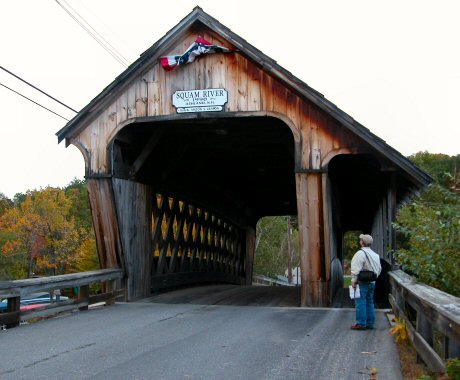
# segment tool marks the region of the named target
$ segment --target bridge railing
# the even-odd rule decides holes
[[[430,370],[436,373],[445,372],[445,359],[458,357],[460,353],[460,298],[456,297],[424,284],[416,282],[411,276],[400,270],[389,272],[390,283],[392,289],[389,300],[395,314],[399,320],[404,321],[408,335],[416,351],[419,358],[423,360]]]
[[[0,300],[7,299],[7,311],[0,313],[0,326],[13,327],[18,326],[21,321],[27,321],[31,319],[47,317],[53,315],[63,312],[75,310],[87,310],[89,305],[101,302],[108,304],[113,303],[115,299],[124,295],[124,289],[116,289],[117,280],[123,279],[123,271],[120,269],[104,269],[92,271],[62,275],[10,281],[0,281]],[[77,288],[78,297],[66,301],[54,302],[40,308],[28,310],[21,310],[21,298],[37,292],[49,292],[51,298],[54,291],[69,288]],[[103,283],[107,284],[102,288],[106,291],[100,294],[90,295],[89,285],[96,283]]]

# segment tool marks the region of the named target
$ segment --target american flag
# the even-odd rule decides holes
[[[179,66],[184,64],[193,62],[196,58],[202,55],[209,53],[226,53],[230,52],[230,49],[220,46],[211,44],[207,41],[201,37],[198,37],[192,45],[182,55],[168,56],[161,57],[160,60],[162,66],[166,71],[170,71]]]

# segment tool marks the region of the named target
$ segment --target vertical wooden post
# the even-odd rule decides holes
[[[252,285],[253,265],[254,261],[255,245],[255,229],[251,227],[247,227],[246,232],[246,250],[245,254],[246,278],[246,285]]]
[[[89,285],[85,285],[79,287],[78,297],[79,301],[87,301],[89,305]],[[88,310],[88,305],[84,306],[79,307],[80,312],[81,311]]]
[[[126,289],[126,293],[128,300],[132,300],[143,297],[148,296],[151,290],[151,270],[153,253],[152,252],[152,208],[154,199],[154,195],[150,186],[136,182],[122,179],[114,178],[112,184],[114,192],[114,202],[117,216],[119,236],[122,243],[125,268],[127,274]],[[171,229],[174,218],[171,218],[170,225]],[[177,199],[174,204],[179,208]]]
[[[15,327],[19,326],[20,322],[20,297],[19,296],[17,297],[8,298],[7,301],[7,312],[10,313],[17,313],[17,318],[15,317],[13,322],[6,325],[8,329],[9,328]]]
[[[446,336],[445,339],[445,359],[454,358],[459,358],[460,356],[460,345],[455,342],[455,341],[451,339]]]
[[[323,233],[322,224],[323,220],[322,213],[321,189],[322,181],[321,173],[311,171],[310,173],[297,173],[296,177],[299,229],[301,275],[302,279],[301,290],[301,306],[327,306],[327,293],[326,288],[327,283],[324,276],[323,237]]]
[[[430,346],[431,347],[433,347],[433,332],[431,324],[429,322],[423,314],[422,312],[417,312],[416,323],[416,330],[424,339]],[[417,361],[418,363],[422,363],[423,361],[419,355],[417,353]]]
[[[388,193],[388,200],[387,204],[388,210],[388,220],[389,242],[389,247],[392,252],[390,257],[392,268],[392,270],[394,266],[394,262],[393,253],[396,248],[396,244],[395,231],[392,225],[396,218],[396,202],[397,204],[396,195],[396,182],[395,173],[391,171],[390,176],[390,183]]]
[[[293,277],[292,272],[292,250],[291,237],[291,233],[292,229],[290,216],[287,216],[287,234],[288,254],[288,283],[291,284],[292,282]]]

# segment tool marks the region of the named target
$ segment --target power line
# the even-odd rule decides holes
[[[79,14],[66,0],[60,0],[67,5],[67,7],[71,9],[88,27],[96,33],[98,37],[108,45],[118,56],[120,58],[121,58],[128,66],[129,62],[116,48],[99,33],[86,21],[84,17]]]
[[[76,113],[78,113],[78,111],[77,111],[58,100],[52,96],[43,91],[30,83],[23,79],[17,75],[8,70],[2,66],[0,66],[1,69],[18,79],[25,83],[31,87],[45,95],[62,105]]]
[[[58,0],[55,0],[58,5],[76,22],[102,47],[114,58],[122,65],[126,68],[128,67],[128,63],[127,62],[122,56],[120,57],[113,51],[102,41],[93,33],[76,17]],[[94,30],[91,26],[90,28]]]
[[[67,121],[69,121],[70,120],[66,118],[53,111],[42,105],[29,98],[18,92],[5,85],[1,83],[0,82],[0,86],[2,86],[13,92],[22,97],[37,105],[54,114],[58,116]]]

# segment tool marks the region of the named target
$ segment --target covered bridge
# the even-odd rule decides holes
[[[143,297],[156,290],[179,285],[207,282],[227,282],[251,285],[255,243],[255,226],[260,217],[278,215],[298,215],[300,236],[302,280],[301,306],[327,306],[342,283],[342,238],[345,231],[358,230],[375,235],[374,249],[383,257],[395,244],[391,226],[398,204],[412,192],[429,183],[430,177],[375,135],[325,98],[198,7],[145,52],[57,133],[58,140],[77,146],[85,158],[86,175],[101,267],[121,267],[125,270],[128,301]],[[184,63],[200,50],[215,53],[203,55],[192,63]]]

